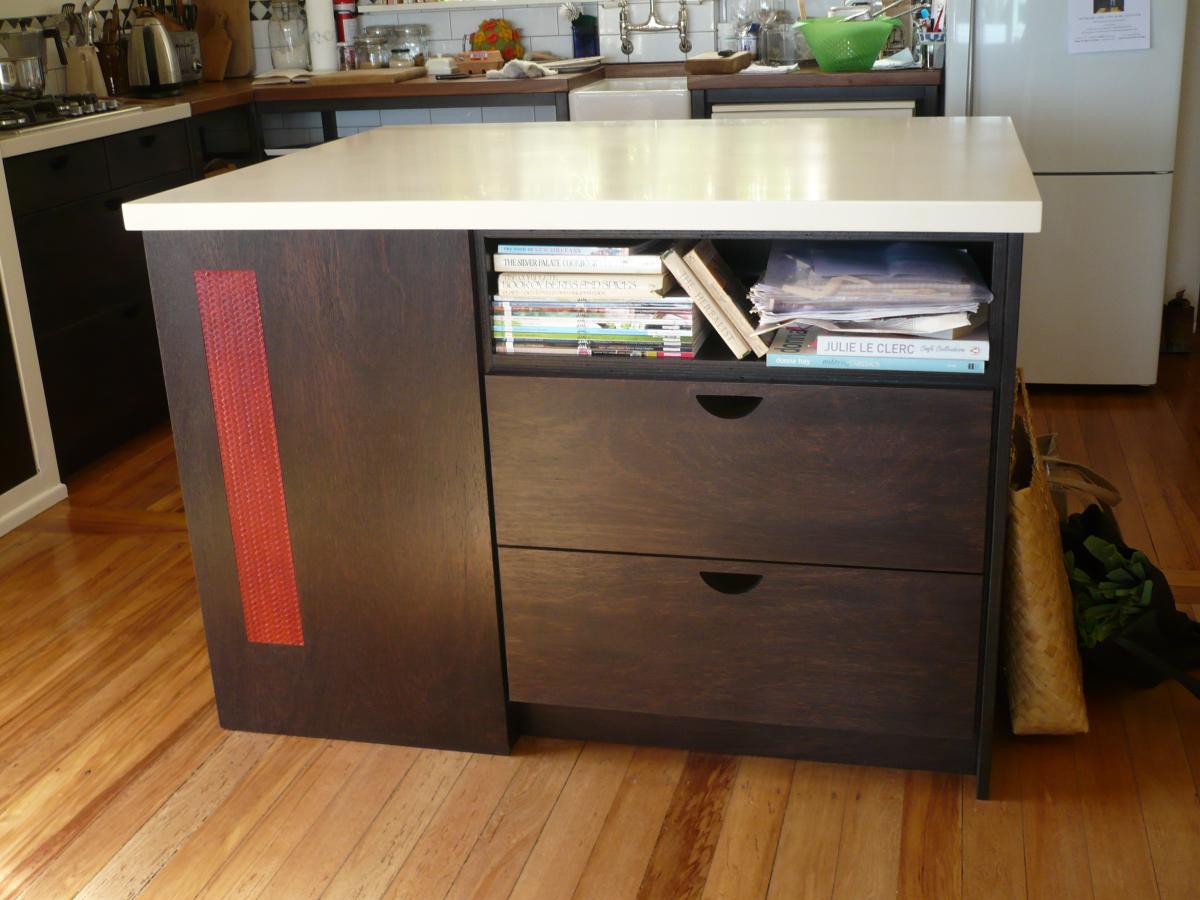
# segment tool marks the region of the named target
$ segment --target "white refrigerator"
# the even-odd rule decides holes
[[[947,0],[946,114],[1005,115],[1012,117],[1044,200],[1043,233],[1026,236],[1017,358],[1030,382],[1147,385],[1156,381],[1187,0],[1151,0],[1150,49],[1078,54],[1068,53],[1068,0]]]

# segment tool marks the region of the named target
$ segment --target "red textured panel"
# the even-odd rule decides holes
[[[247,640],[259,643],[302,645],[304,641],[285,502],[256,275],[252,270],[196,270],[194,275],[243,608]]]

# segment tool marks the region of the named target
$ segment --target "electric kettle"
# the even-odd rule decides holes
[[[138,10],[132,22],[128,48],[128,70],[130,91],[135,95],[149,97],[160,97],[180,94],[182,90],[182,74],[173,42],[162,22],[149,11],[143,8]]]

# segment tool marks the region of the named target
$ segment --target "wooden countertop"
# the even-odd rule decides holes
[[[235,79],[214,83],[199,83],[185,87],[183,95],[168,102],[187,102],[197,115],[254,102],[280,102],[314,100],[435,96],[562,93],[598,81],[604,77],[604,66],[584,73],[556,75],[535,79],[491,79],[476,77],[460,80],[439,81],[430,75],[395,84],[333,85],[277,85],[253,87],[251,79]]]
[[[759,88],[806,88],[855,86],[860,87],[873,87],[903,85],[936,86],[942,83],[943,70],[921,68],[880,70],[865,72],[833,73],[823,72],[813,65],[794,72],[778,74],[766,74],[741,72],[730,75],[692,75],[688,77],[689,90],[713,90]]]
[[[681,64],[614,64],[583,73],[551,76],[537,79],[490,80],[482,77],[442,82],[428,76],[394,84],[346,85],[293,85],[253,87],[251,79],[234,79],[216,83],[197,83],[185,87],[183,95],[165,103],[189,102],[193,114],[198,115],[258,101],[277,102],[338,99],[552,93],[566,92],[609,77],[682,74]],[[779,74],[692,75],[688,77],[688,88],[694,90],[909,85],[941,85],[942,70],[908,69],[851,73],[824,73],[814,67],[791,73]]]

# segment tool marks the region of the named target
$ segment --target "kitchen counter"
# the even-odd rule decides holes
[[[1042,204],[1008,119],[858,119],[515,124],[498,127],[384,127],[124,206],[127,224],[144,234],[181,479],[220,721],[230,728],[502,754],[520,734],[974,773],[978,795],[987,795],[997,666],[1022,235],[1038,229]],[[692,360],[496,353],[490,321],[499,281],[492,262],[500,244],[701,239],[755,279],[775,239],[906,239],[947,245],[971,255],[993,293],[985,371],[926,373],[768,367],[762,358],[735,359],[715,335]],[[912,159],[936,178],[895,178],[879,164],[881,146],[889,163]]]
[[[468,223],[502,223],[511,228],[535,228],[551,220],[561,231],[606,228],[685,229],[699,226],[734,232],[782,228],[803,230],[1015,233],[1039,229],[1041,201],[1010,120],[995,118],[919,118],[898,120],[845,118],[790,121],[687,121],[607,123],[542,123],[519,127],[496,125],[475,127],[468,141],[455,126],[381,128],[125,206],[126,226],[139,230],[458,228]],[[888,158],[917,160],[935,179],[898,178],[880,162],[878,147],[888,147]]]
[[[121,112],[39,126],[8,132],[0,132],[0,158],[8,158],[66,145],[100,138],[187,118],[192,114],[187,103],[178,102],[165,104],[144,104]]]
[[[858,87],[878,87],[915,85],[926,86],[939,86],[942,82],[942,70],[917,68],[840,73],[834,72],[823,72],[813,65],[791,72],[778,74],[741,72],[729,75],[688,75],[688,90],[722,90],[756,88],[788,89],[793,88]]]

